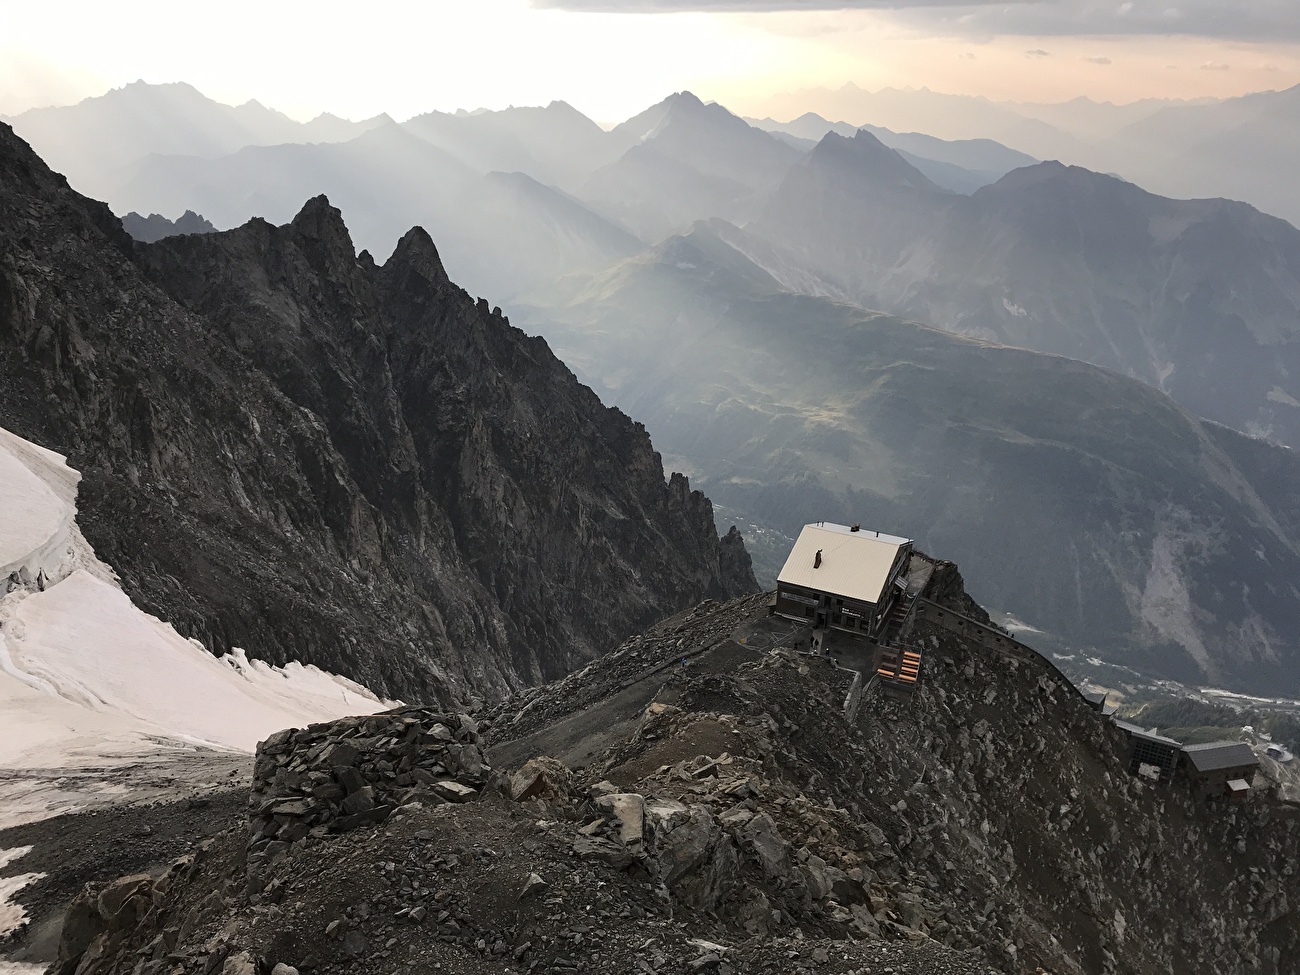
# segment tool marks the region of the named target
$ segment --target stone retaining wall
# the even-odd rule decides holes
[[[1023,660],[1035,660],[1049,667],[1069,690],[1087,703],[1080,689],[1050,659],[1033,648],[1000,631],[925,598],[917,598],[914,610],[914,618],[935,623],[989,649]]]

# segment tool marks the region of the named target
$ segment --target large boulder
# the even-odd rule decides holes
[[[598,808],[615,823],[619,842],[634,856],[638,856],[643,852],[644,846],[645,816],[645,804],[642,795],[633,793],[613,793],[597,797],[595,801]]]
[[[661,800],[647,806],[647,820],[653,830],[654,848],[661,881],[683,902],[704,910],[715,910],[731,898],[739,877],[739,865],[734,843],[708,807]]]
[[[536,798],[568,798],[573,792],[573,773],[561,761],[545,756],[540,756],[530,760],[510,777],[510,795],[516,802]]]
[[[770,881],[790,881],[792,868],[790,862],[788,845],[776,823],[766,812],[751,817],[739,831],[739,837],[745,848],[757,862],[766,879]]]

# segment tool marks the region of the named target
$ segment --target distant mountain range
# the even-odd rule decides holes
[[[967,139],[950,141],[915,132],[899,133],[874,125],[855,126],[842,122],[831,122],[813,113],[806,113],[788,123],[780,123],[770,118],[746,120],[755,126],[791,140],[793,144],[809,150],[831,132],[851,138],[859,128],[866,129],[938,185],[955,192],[968,193],[995,181],[1013,169],[1035,164],[1040,160],[989,139]]]
[[[596,209],[616,218],[646,241],[654,241],[704,215],[744,220],[755,211],[759,194],[775,185],[802,154],[800,150],[744,122],[719,105],[706,105],[690,93],[678,93],[610,131],[610,139],[627,148],[616,161],[594,172],[580,194]]]
[[[1039,629],[1030,639],[1045,649],[1084,651],[1181,679],[1295,694],[1300,692],[1300,486],[1300,459],[1293,453],[1197,419],[1150,386],[1074,360],[981,343],[825,298],[790,294],[779,277],[748,256],[763,245],[716,220],[701,224],[594,278],[567,306],[516,317],[551,337],[560,355],[605,398],[645,421],[673,464],[689,471],[726,510],[789,537],[810,520],[854,521],[915,537],[926,552],[959,561],[976,598]],[[779,544],[769,551],[758,538],[759,570],[769,585],[786,553]]]
[[[146,217],[133,211],[128,213],[122,217],[123,228],[135,239],[148,244],[167,237],[188,234],[199,234],[216,232],[216,228],[207,220],[192,210],[186,210],[183,215],[175,220],[170,220],[155,212]]]
[[[131,178],[132,167],[153,154],[212,158],[232,153],[246,146],[291,143],[345,142],[386,121],[386,115],[355,123],[325,113],[307,123],[300,123],[253,100],[235,108],[213,101],[186,83],[152,85],[140,81],[70,106],[34,109],[7,120],[33,146],[53,169],[67,176],[77,190],[109,202],[122,182]]]
[[[550,338],[605,396],[643,418],[676,459],[706,481],[728,510],[757,528],[769,579],[788,535],[805,519],[874,519],[976,569],[978,597],[1039,627],[1058,648],[1081,646],[1169,673],[1260,688],[1293,672],[1295,620],[1292,454],[1227,430],[1300,444],[1300,231],[1239,202],[1167,200],[1118,178],[1035,158],[974,134],[979,118],[1009,117],[1007,106],[969,105],[972,130],[951,141],[909,131],[861,130],[814,116],[756,126],[681,92],[606,133],[566,105],[378,121],[346,143],[248,145],[221,156],[153,154],[136,162],[111,199],[120,212],[201,213],[220,228],[258,217],[287,223],[305,198],[324,191],[343,212],[356,242],[379,262],[412,221],[429,228],[453,278]],[[1206,105],[1107,107],[1080,103],[1018,119],[1034,127],[1073,124],[1094,140]],[[963,337],[905,324],[911,318]]]
[[[843,285],[858,302],[969,335],[1097,363],[1143,379],[1203,416],[1294,445],[1300,443],[1300,230],[1242,204],[1225,201],[1175,201],[1158,197],[1117,179],[1050,162],[1019,169],[968,197],[943,191],[867,132],[850,139],[831,133],[788,176],[747,230],[781,244],[800,264]]]
[[[1150,99],[1122,105],[1079,98],[1056,104],[1013,103],[920,90],[885,89],[871,92],[850,84],[838,89],[812,89],[770,99],[763,109],[776,119],[794,120],[811,111],[858,126],[869,125],[957,140],[988,138],[1046,161],[1053,159],[1102,172],[1112,172],[1165,196],[1191,198],[1224,197],[1245,201],[1267,212],[1300,225],[1300,187],[1294,178],[1295,160],[1300,157],[1300,86],[1225,99],[1168,100]]]

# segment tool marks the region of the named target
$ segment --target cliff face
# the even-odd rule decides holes
[[[11,393],[0,406],[0,420],[20,434],[66,453],[83,474],[83,529],[138,603],[219,651],[235,644],[277,663],[292,658],[327,666],[392,695],[465,700],[560,675],[656,618],[706,596],[727,596],[755,582],[723,571],[709,501],[676,476],[669,484],[643,426],[602,405],[538,339],[530,338],[449,281],[431,239],[412,229],[383,268],[355,253],[338,211],[317,197],[285,228],[257,221],[227,233],[133,244],[106,208],[74,193],[5,127],[0,129],[0,381]]]

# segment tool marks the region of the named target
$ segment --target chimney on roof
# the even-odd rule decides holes
[[[852,532],[858,532],[860,529],[860,524],[854,523],[849,530]]]
[[[822,563],[822,550],[818,549],[816,552],[814,560],[814,568],[818,568]]]

